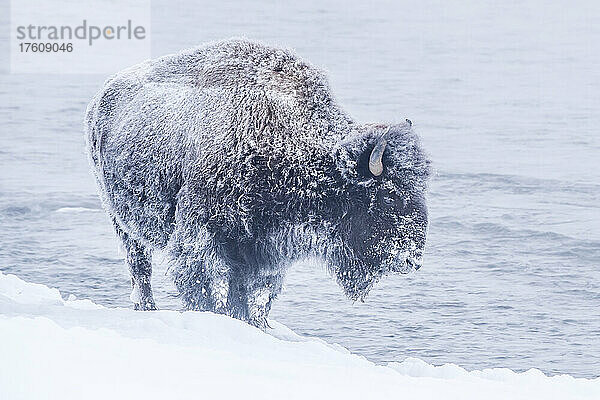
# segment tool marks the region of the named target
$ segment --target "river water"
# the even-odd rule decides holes
[[[211,40],[240,35],[294,48],[301,56],[326,70],[339,102],[360,121],[400,121],[411,118],[436,167],[429,198],[431,222],[424,268],[409,276],[388,276],[373,291],[366,303],[350,303],[320,265],[299,262],[288,274],[285,288],[270,316],[300,333],[340,344],[377,362],[399,361],[410,355],[434,364],[455,363],[466,368],[508,367],[519,371],[534,367],[551,374],[564,373],[585,377],[600,376],[600,100],[600,7],[597,2],[464,2],[459,5],[441,1],[397,2],[324,2],[311,0],[287,4],[269,1],[251,6],[240,1],[204,2],[154,1],[152,7],[152,52],[155,57]],[[101,209],[83,148],[82,121],[86,104],[106,77],[95,75],[1,75],[0,82],[0,269],[29,281],[43,283],[108,306],[129,306],[129,280],[109,221]],[[163,308],[180,307],[161,268],[153,276],[158,305]],[[5,28],[9,22],[3,11],[0,21]]]

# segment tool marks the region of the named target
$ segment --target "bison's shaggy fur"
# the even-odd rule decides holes
[[[171,262],[170,271],[186,308],[226,313],[264,328],[272,300],[279,293],[285,268],[292,260],[309,256],[321,256],[350,299],[362,299],[379,277],[391,271],[405,272],[419,267],[425,240],[427,217],[424,196],[430,167],[409,121],[394,125],[357,123],[341,109],[332,96],[324,74],[288,51],[244,40],[228,40],[188,50],[134,66],[111,77],[89,105],[85,119],[87,147],[104,206],[126,249],[138,309],[155,309],[150,286],[150,255],[153,249],[167,249]],[[376,177],[368,167],[371,150],[384,136],[387,143],[382,157],[384,172]]]

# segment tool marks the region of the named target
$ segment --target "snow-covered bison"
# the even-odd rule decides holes
[[[405,273],[420,268],[427,230],[425,194],[430,164],[408,119],[399,124],[359,124],[334,101],[324,74],[291,52],[244,40],[228,40],[191,49],[134,66],[110,77],[88,107],[85,126],[87,146],[102,201],[125,248],[132,279],[135,309],[145,310],[155,309],[150,283],[152,250],[164,249],[170,257],[169,270],[186,308],[228,314],[264,329],[272,300],[279,294],[286,266],[302,257],[320,257],[351,300],[363,300],[375,282],[389,272]]]

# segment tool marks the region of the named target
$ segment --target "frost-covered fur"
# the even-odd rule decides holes
[[[150,253],[156,249],[167,249],[171,260],[170,271],[186,308],[226,313],[264,328],[272,300],[279,294],[285,267],[298,258],[320,256],[351,300],[363,299],[379,277],[391,271],[404,272],[419,267],[428,223],[424,196],[430,167],[409,121],[396,125],[357,124],[334,101],[324,74],[288,51],[244,40],[228,40],[191,49],[134,66],[111,77],[89,105],[86,117],[87,147],[105,209],[110,216],[126,250],[138,309],[155,309],[149,280],[151,275]],[[373,177],[368,168],[369,153],[383,134],[389,139],[383,158],[384,173]]]

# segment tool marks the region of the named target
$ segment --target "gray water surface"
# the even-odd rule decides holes
[[[286,286],[270,316],[300,333],[340,344],[377,362],[399,361],[410,355],[434,364],[452,362],[467,368],[508,367],[519,371],[535,367],[552,374],[565,373],[585,377],[600,376],[600,98],[600,5],[592,1],[549,5],[541,1],[499,3],[491,1],[456,4],[438,1],[404,2],[324,2],[312,0],[292,3],[272,2],[250,5],[237,1],[209,2],[153,1],[153,57],[211,40],[240,35],[294,48],[301,56],[328,71],[332,87],[342,105],[361,121],[399,121],[411,117],[436,166],[429,199],[431,221],[425,267],[410,276],[388,276],[373,291],[366,303],[350,303],[320,265],[299,262],[288,274]],[[101,209],[83,148],[82,121],[86,104],[106,77],[94,75],[0,75],[0,270],[109,306],[129,306],[129,280],[109,221]],[[156,299],[162,308],[180,307],[161,268],[154,274]],[[2,26],[9,24],[3,9]]]

